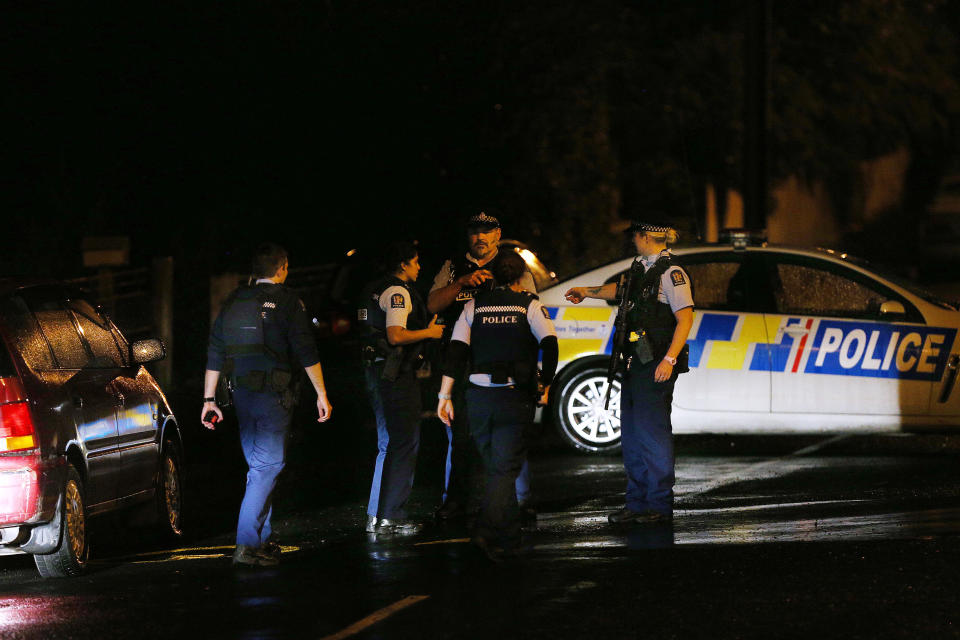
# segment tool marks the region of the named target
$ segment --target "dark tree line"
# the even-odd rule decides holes
[[[459,236],[462,217],[476,206],[500,210],[510,235],[533,244],[560,273],[570,273],[620,254],[614,226],[622,217],[662,210],[695,236],[706,182],[737,187],[742,179],[745,0],[549,2],[378,0],[363,2],[290,0],[271,3],[174,3],[97,8],[76,5],[57,11],[38,4],[10,17],[13,75],[3,98],[12,131],[9,211],[22,231],[7,254],[25,262],[39,253],[49,257],[32,268],[61,273],[76,266],[82,234],[130,234],[139,253],[181,253],[181,261],[201,274],[232,260],[263,234],[264,221],[306,261],[320,261],[362,241],[374,243],[402,229],[434,247]],[[920,211],[956,148],[958,9],[944,0],[847,0],[839,2],[772,2],[769,30],[769,153],[772,181],[790,175],[828,182],[841,213],[850,209],[858,162],[906,145],[915,159],[906,208]],[[53,218],[72,222],[71,231],[50,235]]]

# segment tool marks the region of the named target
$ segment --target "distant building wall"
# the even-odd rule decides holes
[[[906,175],[911,161],[909,149],[901,148],[895,152],[861,163],[859,169],[859,184],[853,186],[847,227],[842,226],[838,219],[831,197],[822,181],[807,182],[796,176],[792,176],[771,187],[775,206],[767,217],[767,237],[770,242],[782,244],[833,247],[838,245],[845,231],[858,230],[882,213],[900,205],[904,196]],[[706,241],[715,242],[721,228],[743,226],[742,198],[737,191],[731,190],[724,194],[725,207],[719,206],[720,197],[711,183],[706,186]]]
[[[776,204],[774,210],[767,217],[767,237],[770,242],[784,244],[814,246],[833,246],[839,241],[841,232],[829,195],[823,183],[819,181],[809,184],[794,175],[773,187],[772,195]]]
[[[854,202],[853,212],[861,211],[864,222],[869,222],[879,214],[899,206],[904,198],[906,174],[911,162],[911,155],[908,149],[902,148],[894,152],[869,161],[863,162],[860,167],[863,190],[863,199],[860,207]]]

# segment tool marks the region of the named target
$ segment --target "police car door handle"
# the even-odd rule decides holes
[[[809,334],[809,330],[805,327],[797,325],[791,325],[782,329],[782,332],[793,337],[801,336]]]

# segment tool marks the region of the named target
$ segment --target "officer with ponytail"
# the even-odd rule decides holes
[[[444,326],[436,324],[436,316],[429,318],[426,306],[414,284],[420,273],[418,250],[412,242],[398,241],[389,246],[385,253],[386,274],[365,287],[363,306],[357,311],[364,330],[363,360],[367,395],[375,415],[378,435],[378,449],[367,510],[366,532],[376,534],[413,535],[420,531],[422,525],[408,517],[406,506],[413,484],[420,438],[421,396],[416,372],[424,363],[422,352],[425,341],[441,338]]]
[[[558,344],[554,325],[535,294],[525,290],[522,280],[527,266],[515,251],[501,252],[492,274],[499,285],[492,289],[478,292],[466,304],[455,324],[447,353],[437,411],[441,420],[448,426],[456,419],[452,393],[457,377],[467,371],[466,406],[470,432],[483,461],[486,479],[482,508],[473,533],[473,541],[490,559],[499,560],[517,550],[521,541],[521,514],[514,485],[526,458],[526,439],[533,421],[536,403],[545,404],[558,361]],[[542,370],[538,374],[537,362],[542,351]]]
[[[686,341],[693,323],[693,301],[690,277],[674,261],[666,246],[677,240],[677,232],[666,223],[636,221],[628,228],[638,255],[633,265],[630,292],[622,291],[624,280],[593,287],[574,287],[566,292],[566,299],[577,305],[588,297],[606,300],[617,300],[628,294],[627,338],[623,355],[624,372],[621,386],[620,409],[622,453],[627,479],[625,507],[607,516],[611,523],[667,523],[671,521],[673,510],[674,456],[672,434],[671,409],[674,386],[678,375],[688,370]]]

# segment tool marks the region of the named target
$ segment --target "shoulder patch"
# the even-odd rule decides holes
[[[677,269],[672,271],[670,275],[671,281],[674,286],[678,286],[686,284],[686,279],[685,279],[683,271]]]
[[[391,296],[391,308],[405,308],[405,302],[404,297],[401,293],[396,293]]]

